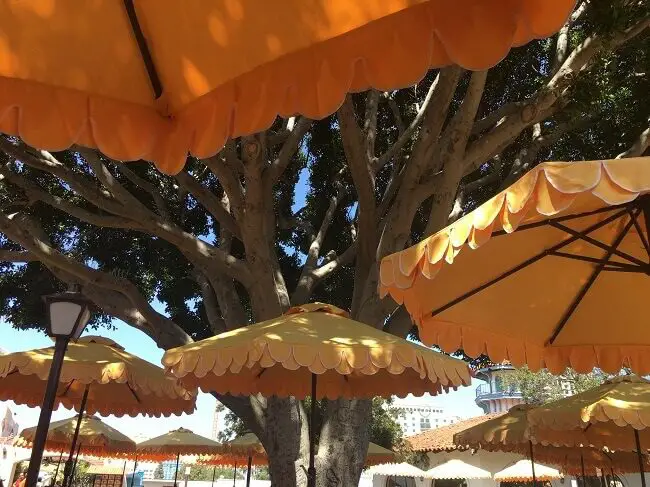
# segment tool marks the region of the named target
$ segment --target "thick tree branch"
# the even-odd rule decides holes
[[[625,151],[619,154],[616,158],[618,159],[623,158],[634,157],[638,157],[643,155],[650,145],[650,125],[644,130],[640,134],[631,146]],[[648,121],[650,124],[650,119]]]
[[[340,127],[344,150],[358,197],[358,239],[357,264],[355,268],[355,283],[352,304],[353,315],[359,304],[360,294],[371,266],[375,259],[378,236],[375,194],[375,181],[374,172],[366,155],[364,135],[357,123],[352,100],[349,94],[337,113]]]
[[[104,215],[85,210],[77,205],[43,190],[25,178],[12,171],[6,166],[0,168],[0,173],[12,184],[22,189],[32,203],[38,201],[48,205],[84,222],[97,226],[109,228],[140,229],[139,225],[131,220],[118,216]]]
[[[265,170],[264,177],[268,186],[272,186],[276,183],[287,167],[299,148],[301,142],[314,121],[305,117],[301,117],[289,130],[290,132],[278,155]]]
[[[39,259],[30,253],[26,251],[18,251],[4,250],[0,250],[0,262],[23,263],[38,261]]]
[[[524,129],[549,116],[553,111],[554,106],[574,83],[577,75],[590,67],[597,55],[606,50],[614,50],[641,33],[650,25],[650,18],[644,18],[633,26],[616,34],[606,42],[598,36],[591,36],[584,40],[567,58],[562,66],[541,91],[534,96],[522,107],[512,114],[506,116],[504,121],[474,142],[468,147],[465,161],[467,173],[471,172],[495,155],[508,143],[516,138]]]
[[[136,213],[143,216],[149,216],[154,214],[132,194],[113,176],[101,159],[97,152],[91,149],[80,147],[79,152],[91,167],[96,177],[108,191],[127,208],[131,214]]]
[[[398,139],[377,161],[375,165],[376,169],[380,169],[409,142],[427,114],[437,113],[442,115],[441,127],[444,120],[448,106],[449,105],[444,103],[447,93],[451,91],[449,97],[450,101],[457,83],[460,72],[460,68],[451,66],[440,71],[428,91],[424,101],[413,120],[406,129],[398,138]],[[440,117],[430,117],[429,124],[435,127]],[[437,95],[434,100],[434,94]]]
[[[0,231],[10,239],[24,248],[46,266],[64,273],[86,285],[97,288],[101,288],[104,293],[111,292],[118,293],[125,297],[138,312],[142,314],[146,320],[151,322],[156,321],[161,325],[160,316],[140,293],[136,286],[129,281],[84,265],[63,254],[41,239],[29,232],[27,226],[19,224],[15,217],[0,213]],[[176,325],[170,321],[160,328],[149,330],[150,333],[172,336],[176,337],[177,341],[176,345],[190,341],[189,337]]]
[[[337,189],[336,194],[331,197],[329,205],[323,218],[319,230],[313,237],[307,253],[307,257],[295,290],[291,298],[292,305],[302,304],[308,301],[319,279],[315,273],[316,266],[321,254],[321,248],[339,205],[347,191],[340,181],[343,171],[342,169],[334,179],[334,185]]]
[[[129,169],[126,164],[118,163],[116,165],[117,170],[131,182],[149,194],[152,198],[156,206],[158,212],[163,219],[170,220],[168,207],[162,197],[160,190],[151,183],[138,175]]]
[[[380,93],[376,90],[372,89],[368,91],[366,99],[366,111],[364,121],[364,130],[366,141],[366,157],[372,164],[375,160],[375,145],[377,133],[377,119],[380,95]]]
[[[63,181],[75,192],[96,206],[110,213],[123,216],[127,211],[125,207],[109,193],[100,189],[93,185],[84,177],[66,165],[59,162],[52,155],[45,151],[35,151],[24,144],[14,145],[7,140],[0,137],[0,149],[10,156],[32,168],[49,173]]]
[[[180,187],[189,193],[217,220],[221,227],[225,229],[239,239],[241,238],[239,226],[231,214],[224,206],[221,199],[210,190],[206,188],[194,177],[186,171],[182,171],[174,176]]]

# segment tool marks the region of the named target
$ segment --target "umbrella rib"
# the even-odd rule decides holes
[[[145,65],[150,82],[156,99],[161,97],[163,90],[162,83],[157,71],[146,39],[143,33],[138,19],[133,0],[123,0],[125,8],[132,31],[134,35],[143,61]]]
[[[614,211],[622,208],[622,211],[618,212],[617,215],[621,216],[626,213],[629,209],[634,208],[634,205],[627,204],[623,206],[614,206],[602,208],[587,212],[571,215],[567,215],[551,219],[547,219],[540,221],[521,225],[515,230],[518,232],[526,230],[538,228],[545,225],[548,225],[551,220],[558,222],[570,221],[576,219]],[[492,233],[492,237],[500,236],[510,234],[504,230],[499,230]]]
[[[72,379],[67,385],[63,392],[59,395],[59,397],[63,397],[66,396],[73,383],[75,382],[75,379]]]
[[[542,258],[553,253],[574,242],[580,239],[581,235],[573,235],[567,239],[539,253],[505,272],[491,280],[465,293],[431,312],[432,317],[448,309],[506,278],[527,267],[533,264]],[[608,217],[601,221],[594,224],[585,230],[584,233],[589,233],[598,229],[628,213],[625,208],[624,210]],[[545,223],[550,225],[550,220]]]
[[[550,220],[549,224],[553,227],[565,232],[595,246],[607,251],[612,251],[612,254],[614,254],[640,266],[646,266],[646,263],[637,258],[601,242],[587,235],[588,232],[579,232],[559,223]],[[633,222],[630,222],[630,227],[632,226]]]
[[[637,217],[632,210],[629,210],[630,217],[632,218],[635,228],[640,239],[650,259],[650,244],[647,239],[641,228],[640,224],[638,222]],[[647,219],[650,218],[650,214],[646,213],[644,208],[644,216],[646,216],[646,226],[647,224]]]
[[[127,386],[133,396],[140,405],[141,401],[134,389],[131,386],[127,381]]]
[[[568,253],[558,251],[550,253],[550,255],[570,259],[593,263],[595,264],[599,264],[604,260],[600,259],[591,257]],[[618,262],[611,261],[606,264],[612,267],[617,267],[623,270],[630,272],[635,272],[646,273],[648,268],[648,263],[642,266]]]
[[[593,272],[578,293],[554,330],[550,338],[548,343],[552,345],[555,341],[591,287],[618,247],[633,225],[631,218],[618,235],[608,250],[601,263],[597,265]],[[639,210],[637,214],[641,211]]]

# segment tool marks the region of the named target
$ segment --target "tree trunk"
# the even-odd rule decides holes
[[[332,401],[327,401],[325,412],[325,418],[322,425],[316,461],[317,476],[316,487],[338,487],[357,486],[365,461],[369,439],[369,429],[371,406],[371,400],[355,400],[339,399]]]
[[[292,398],[278,398],[274,397],[268,399],[265,414],[266,426],[260,437],[268,456],[268,464],[272,485],[276,487],[305,487],[307,483],[308,451],[308,433],[307,418],[300,402]]]

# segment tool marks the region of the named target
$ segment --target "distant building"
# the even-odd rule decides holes
[[[162,462],[163,478],[165,480],[173,480],[174,478],[175,473],[176,469],[176,462],[177,461],[174,460],[170,461],[166,461]]]
[[[499,365],[493,365],[477,370],[475,374],[478,379],[484,380],[487,384],[481,384],[476,390],[476,397],[475,402],[486,414],[507,412],[513,406],[517,404],[523,403],[523,396],[517,387],[510,385],[506,385],[505,377],[514,372],[514,368],[508,364],[503,364]]]
[[[508,381],[503,379],[508,375],[514,373],[515,369],[509,363],[504,363],[499,365],[493,365],[477,370],[475,374],[477,378],[485,381],[486,383],[479,386],[476,390],[476,397],[475,402],[486,414],[507,412],[513,406],[524,402],[523,395],[516,385],[508,385]],[[572,380],[559,376],[557,380],[564,397],[572,396],[575,392],[575,386]]]
[[[450,425],[458,422],[461,418],[456,415],[449,414],[443,409],[424,400],[417,402],[396,399],[391,406],[391,409],[398,410],[399,414],[396,421],[400,426],[405,436],[417,434],[428,430]]]
[[[14,419],[14,415],[10,409],[7,407],[0,426],[0,438],[12,438],[17,435],[19,430],[19,426]]]

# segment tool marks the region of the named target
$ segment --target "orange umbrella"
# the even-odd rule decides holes
[[[135,442],[117,430],[108,425],[95,416],[84,415],[80,425],[80,429],[78,434],[79,452],[83,455],[98,457],[118,457],[133,456],[136,448]],[[45,450],[59,452],[67,452],[73,440],[78,420],[77,415],[67,419],[53,422],[49,425]],[[36,427],[23,429],[14,442],[17,447],[30,448],[36,432]]]
[[[494,363],[508,360],[515,366],[528,365],[533,371],[545,366],[555,374],[569,366],[582,373],[597,367],[615,374],[625,365],[642,374],[650,373],[650,335],[644,303],[650,291],[650,246],[646,229],[650,211],[650,157],[628,159],[568,163],[554,162],[540,164],[511,186],[446,228],[408,249],[385,258],[381,265],[381,292],[404,304],[417,323],[423,341],[453,351],[461,348],[472,357],[486,353]]]
[[[331,305],[315,303],[292,308],[280,317],[221,334],[211,338],[169,350],[163,355],[163,363],[169,372],[189,384],[200,386],[203,390],[242,395],[256,394],[303,397],[311,396],[311,418],[315,417],[316,398],[365,397],[431,393],[433,394],[470,383],[469,371],[465,363],[351,319],[346,312]],[[310,462],[308,471],[309,487],[315,486],[314,447],[314,428],[310,426]]]
[[[181,455],[193,456],[218,454],[222,449],[222,445],[212,440],[196,434],[189,430],[184,428],[178,429],[140,443],[136,447],[136,461],[145,459],[161,461],[176,458],[176,466],[174,480],[174,486],[177,486],[177,477],[180,458]]]
[[[270,126],[278,114],[285,116],[300,113],[312,118],[321,118],[337,110],[346,92],[364,90],[370,87],[387,90],[414,84],[431,68],[456,63],[468,69],[487,69],[501,60],[512,47],[554,34],[563,25],[576,0],[458,0],[452,3],[445,0],[243,0],[228,2],[151,0],[97,1],[89,4],[71,0],[31,0],[27,2],[0,2],[0,131],[19,136],[31,145],[57,151],[76,143],[97,148],[110,157],[121,160],[153,159],[161,170],[173,174],[182,168],[188,151],[200,158],[214,154],[227,138],[255,132]]]

